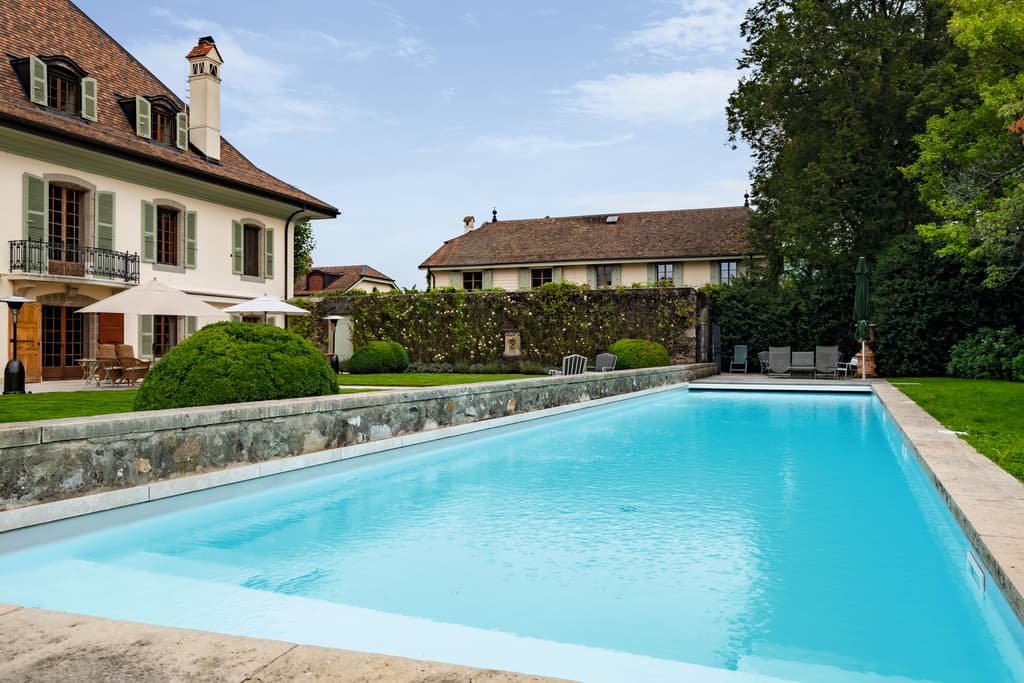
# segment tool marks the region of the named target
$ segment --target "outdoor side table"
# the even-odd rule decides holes
[[[87,386],[94,381],[99,387],[99,379],[96,374],[98,363],[97,359],[93,358],[80,358],[75,361],[81,366],[83,371],[84,383]]]

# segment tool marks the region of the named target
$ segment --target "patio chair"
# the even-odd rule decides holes
[[[586,369],[586,357],[578,354],[574,354],[563,357],[562,367],[560,370],[556,369],[549,370],[549,375],[566,375],[583,374]]]
[[[790,368],[790,373],[808,373],[813,376],[816,368],[815,363],[815,353],[811,351],[797,351],[792,353]]]
[[[856,376],[858,367],[858,357],[852,356],[849,361],[843,362],[837,362],[837,376],[841,372],[845,378],[851,374]]]
[[[595,361],[595,371],[600,372],[611,371],[615,369],[617,359],[616,355],[609,353],[601,353],[596,356]]]
[[[769,351],[762,351],[758,353],[758,358],[760,366],[760,372],[763,374],[767,374],[769,369]]]
[[[839,357],[838,346],[816,346],[815,355],[815,377],[817,378],[819,374],[825,377],[838,378],[838,373]]]
[[[115,344],[99,343],[97,346],[96,355],[95,378],[97,386],[101,386],[103,383],[116,384],[123,381],[123,376],[120,363],[117,356]]]
[[[790,374],[791,360],[791,352],[790,347],[769,347],[769,363],[768,374],[778,376]]]
[[[730,364],[730,373],[736,372],[738,367],[743,373],[747,372],[747,345],[734,345],[734,350]]]
[[[118,344],[116,347],[117,358],[120,363],[123,381],[131,385],[144,378],[150,367],[151,363],[147,360],[136,358],[133,346],[125,344]]]

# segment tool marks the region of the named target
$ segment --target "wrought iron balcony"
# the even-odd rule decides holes
[[[85,246],[54,240],[49,242],[32,240],[15,240],[9,242],[10,250],[10,268],[12,272],[25,272],[76,277],[88,277],[138,283],[139,277],[140,255]]]

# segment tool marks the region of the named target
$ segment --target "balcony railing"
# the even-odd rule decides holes
[[[55,241],[49,242],[30,240],[9,241],[10,251],[10,268],[12,272],[26,272],[77,277],[91,277],[110,280],[121,280],[127,282],[139,283],[139,255]]]

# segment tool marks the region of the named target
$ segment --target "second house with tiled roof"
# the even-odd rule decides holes
[[[627,213],[501,221],[494,212],[492,220],[476,228],[474,216],[465,217],[463,235],[447,241],[419,266],[426,270],[429,286],[474,290],[495,288],[508,291],[529,290],[549,282],[570,282],[597,288],[639,285],[689,287],[726,283],[763,258],[749,247],[746,236],[751,210],[746,206],[734,207]]]
[[[293,230],[299,221],[336,217],[337,209],[258,168],[221,136],[220,98],[223,58],[212,36],[201,37],[191,50],[182,50],[182,76],[188,75],[190,107],[69,0],[5,0],[0,19],[0,48],[7,58],[0,66],[0,236],[4,252],[0,264],[0,297],[19,296],[32,300],[23,306],[17,323],[18,358],[24,363],[27,382],[81,376],[80,360],[92,355],[98,343],[131,343],[142,357],[170,348],[206,320],[163,315],[78,314],[78,309],[155,277],[221,308],[266,294],[285,299],[293,294]],[[0,334],[11,339],[13,317],[0,306]],[[0,344],[0,366],[12,355],[11,344]]]
[[[356,291],[368,293],[384,293],[400,291],[394,280],[383,273],[367,265],[353,265],[349,266],[315,266],[304,276],[295,280],[295,296],[321,296],[329,294],[339,295]]]

